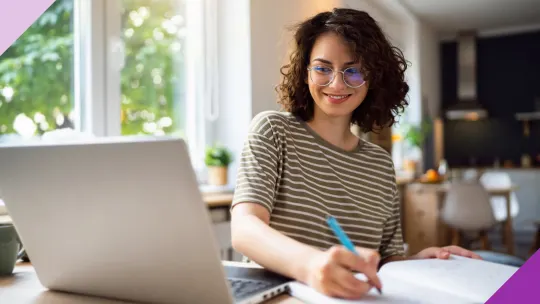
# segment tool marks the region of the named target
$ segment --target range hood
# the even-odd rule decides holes
[[[458,33],[457,41],[458,45],[458,56],[457,60],[458,76],[458,100],[451,106],[447,108],[445,112],[447,119],[452,120],[478,120],[487,118],[488,114],[486,109],[482,106],[477,98],[477,70],[476,33],[473,31],[463,31]]]

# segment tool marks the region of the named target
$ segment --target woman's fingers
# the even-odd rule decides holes
[[[333,278],[335,283],[341,287],[346,294],[346,298],[359,298],[368,292],[372,288],[371,284],[356,278],[353,273],[349,270],[345,268],[341,267],[336,267],[334,271],[335,271]]]
[[[382,288],[382,284],[377,274],[377,265],[378,253],[373,253],[367,249],[366,250],[368,251],[360,250],[362,253],[359,252],[358,255],[350,251],[345,248],[340,246],[336,246],[331,249],[329,253],[332,260],[336,263],[343,267],[352,271],[356,271],[364,274],[373,285],[378,288]],[[367,258],[363,256],[367,254]]]

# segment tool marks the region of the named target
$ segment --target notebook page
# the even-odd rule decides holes
[[[385,278],[390,277],[404,279],[414,284],[467,298],[471,301],[484,303],[519,269],[510,266],[456,256],[451,256],[450,260],[434,259],[416,260],[393,262],[383,266],[380,272]]]
[[[383,294],[379,295],[376,289],[372,289],[369,293],[359,300],[354,301],[328,297],[318,292],[310,287],[298,282],[292,282],[289,286],[291,295],[305,303],[312,304],[357,304],[388,304],[392,303],[413,304],[471,304],[471,301],[462,297],[423,287],[416,286],[405,281],[394,277],[382,274],[380,277],[383,282]],[[362,274],[356,276],[365,281],[366,277]]]

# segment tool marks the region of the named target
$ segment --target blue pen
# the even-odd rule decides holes
[[[353,244],[346,234],[342,229],[337,221],[334,217],[329,215],[327,218],[327,223],[334,233],[339,240],[342,245],[355,254],[358,255],[358,254]],[[381,289],[377,288],[379,294],[383,294],[382,293]]]

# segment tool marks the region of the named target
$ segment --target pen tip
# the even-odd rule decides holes
[[[377,288],[379,294],[382,295],[382,290],[379,288]]]

